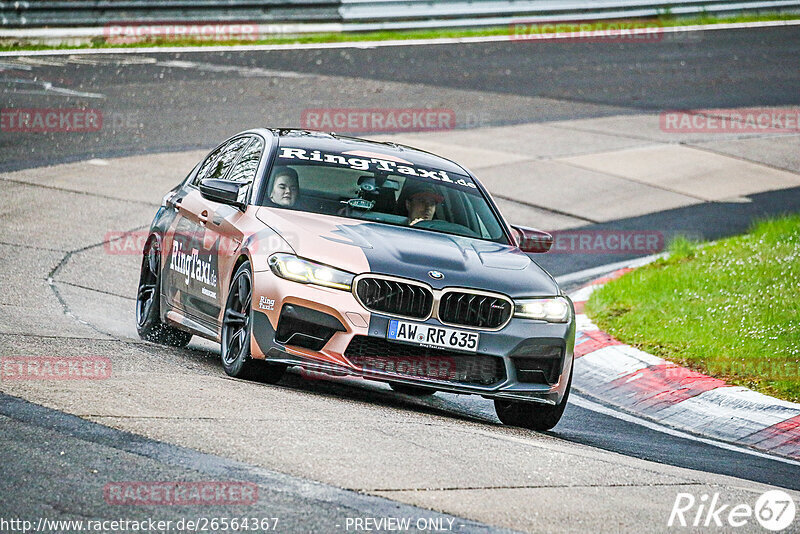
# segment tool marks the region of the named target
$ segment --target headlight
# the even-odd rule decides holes
[[[557,323],[563,323],[568,321],[570,317],[570,306],[568,301],[562,297],[554,297],[556,298],[520,299],[515,301],[515,307],[514,316],[519,318],[539,320]]]
[[[269,265],[273,273],[282,278],[298,282],[311,284],[348,291],[350,291],[354,274],[300,258],[291,254],[277,253],[269,257]]]

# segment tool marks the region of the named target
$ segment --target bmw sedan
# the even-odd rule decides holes
[[[236,135],[215,148],[166,196],[151,225],[144,251],[136,305],[137,330],[144,340],[184,347],[194,334],[220,343],[222,366],[228,375],[277,383],[289,366],[336,375],[352,375],[385,382],[403,394],[430,395],[437,391],[479,395],[492,399],[501,422],[541,431],[555,427],[565,409],[571,382],[575,328],[573,305],[535,258],[549,249],[553,239],[547,232],[508,224],[479,180],[463,166],[434,154],[404,146],[304,130],[259,128]]]

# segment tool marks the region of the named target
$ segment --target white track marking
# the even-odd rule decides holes
[[[33,68],[20,59],[16,60],[12,60],[8,62],[0,62],[0,72],[7,70],[22,70],[29,71]]]
[[[0,57],[31,56],[96,55],[121,54],[130,55],[150,53],[163,53],[172,54],[177,53],[243,51],[300,50],[355,48],[367,49],[371,48],[450,44],[464,44],[519,41],[510,35],[425,39],[323,43],[303,43],[272,45],[201,46],[169,47],[115,48],[17,51],[0,52]],[[800,20],[789,20],[785,21],[771,21],[668,27],[660,28],[665,33],[764,28],[800,25]],[[574,39],[575,35],[565,34],[547,34],[541,38],[537,38],[534,42],[562,39]],[[520,44],[529,43],[531,41],[520,41]]]
[[[99,93],[83,92],[56,86],[50,82],[39,80],[32,80],[13,78],[0,78],[0,83],[10,84],[14,86],[30,87],[30,89],[18,89],[15,87],[11,90],[16,94],[45,95],[50,96],[55,95],[69,97],[76,97],[100,99],[105,99],[106,95]],[[8,92],[7,88],[4,92]]]
[[[50,57],[52,58],[42,57],[37,57],[21,56],[16,60],[25,64],[38,67],[42,66],[47,67],[63,67],[68,63],[68,59],[60,56]]]
[[[145,57],[139,57],[127,55],[120,56],[114,55],[107,55],[99,57],[88,57],[80,55],[70,55],[68,59],[68,63],[79,64],[84,64],[96,66],[124,66],[129,65],[152,64],[157,62],[157,58]]]
[[[764,453],[751,449],[690,434],[637,417],[621,411],[617,411],[577,395],[573,392],[569,399],[569,403],[588,410],[606,415],[659,432],[683,439],[695,441],[726,450],[781,462],[795,466],[800,466],[800,462],[790,459]]]
[[[291,71],[284,71],[265,69],[257,67],[250,67],[238,65],[229,65],[177,60],[172,61],[163,61],[156,63],[159,66],[171,68],[194,69],[207,72],[232,72],[244,77],[271,77],[296,78],[311,77],[316,75],[302,73]]]

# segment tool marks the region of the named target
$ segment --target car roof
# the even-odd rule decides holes
[[[298,148],[343,153],[341,152],[360,151],[379,154],[404,159],[417,166],[466,175],[471,175],[465,168],[450,160],[425,151],[404,145],[390,142],[378,142],[360,138],[309,130],[295,129],[270,129],[268,130],[278,137],[279,146],[288,146]]]

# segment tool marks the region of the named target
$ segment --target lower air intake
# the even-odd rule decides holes
[[[386,373],[411,378],[442,381],[477,386],[490,386],[503,381],[506,377],[504,364],[501,358],[483,355],[475,355],[390,342],[381,338],[362,336],[354,336],[344,354],[346,358],[366,372]]]

